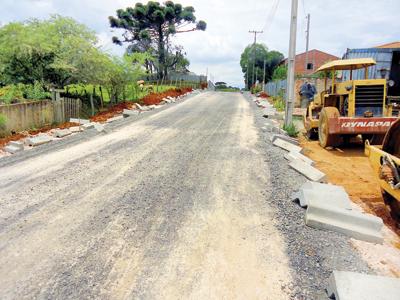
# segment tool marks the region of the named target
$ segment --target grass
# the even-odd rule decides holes
[[[287,126],[285,125],[283,126],[283,130],[285,130],[291,138],[292,137],[297,137],[299,133],[299,132],[293,122],[291,123]]]
[[[279,97],[273,97],[273,107],[277,109],[277,111],[284,111],[285,109],[285,103],[284,99],[278,96]]]

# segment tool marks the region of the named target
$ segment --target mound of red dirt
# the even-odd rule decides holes
[[[91,122],[106,122],[107,120],[108,119],[113,117],[118,114],[122,113],[124,109],[131,109],[135,107],[135,103],[126,101],[117,104],[110,107],[105,111],[100,112],[93,116],[94,117],[90,117]]]
[[[192,88],[177,88],[175,89],[171,89],[161,93],[151,93],[140,100],[139,102],[144,105],[156,105],[160,103],[163,99],[169,96],[172,97],[177,97],[192,91]],[[114,117],[114,116],[122,113],[124,109],[131,109],[136,107],[134,102],[125,101],[120,103],[119,103],[110,107],[105,111],[100,112],[89,119],[93,122],[106,122],[110,118]]]
[[[175,88],[177,89],[173,89],[160,93],[152,93],[148,95],[141,99],[141,102],[145,105],[156,105],[160,103],[164,98],[169,97],[167,96],[176,98],[177,97],[185,94],[192,91],[194,89],[190,88]]]
[[[259,95],[259,97],[263,98],[267,98],[270,96],[265,92],[260,92]]]

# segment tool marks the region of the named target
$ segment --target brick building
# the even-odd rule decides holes
[[[306,53],[297,54],[295,58],[295,74],[298,75],[307,74],[311,74],[315,72],[319,67],[325,63],[330,61],[339,59],[338,57],[325,52],[318,50],[314,49],[309,51],[308,52],[308,60],[307,69],[305,64],[306,62]],[[287,58],[280,63],[283,64],[287,64]]]

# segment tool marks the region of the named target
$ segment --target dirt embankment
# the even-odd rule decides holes
[[[179,96],[183,95],[194,90],[191,88],[178,88],[174,89],[171,89],[164,92],[158,93],[152,93],[146,96],[139,101],[140,104],[147,105],[156,105],[160,103],[164,98],[171,97],[175,98]],[[98,113],[89,119],[93,122],[106,122],[110,118],[122,113],[124,109],[136,109],[135,103],[130,101],[126,101],[119,103],[110,107],[106,110]]]
[[[335,184],[343,186],[346,190],[352,200],[363,208],[366,212],[374,214],[382,218],[385,224],[400,236],[400,228],[397,228],[395,223],[391,217],[389,211],[383,201],[379,184],[368,159],[364,154],[364,145],[360,142],[356,142],[346,146],[329,150],[324,149],[320,147],[318,141],[309,141],[305,138],[301,137],[301,144],[306,150],[306,155],[315,161],[317,168],[327,174],[329,182]]]

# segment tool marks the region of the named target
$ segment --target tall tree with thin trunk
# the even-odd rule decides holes
[[[113,42],[120,45],[124,43],[129,43],[132,48],[143,51],[147,51],[151,48],[156,50],[158,63],[157,68],[159,77],[161,78],[167,75],[168,69],[167,59],[171,45],[171,37],[178,33],[182,33],[187,32],[206,29],[206,22],[202,21],[197,22],[194,14],[195,10],[192,6],[184,7],[180,4],[168,1],[163,4],[157,2],[149,1],[147,4],[137,3],[134,8],[130,7],[117,10],[117,17],[110,16],[109,20],[112,28],[118,28],[124,30],[121,38],[113,37]]]

